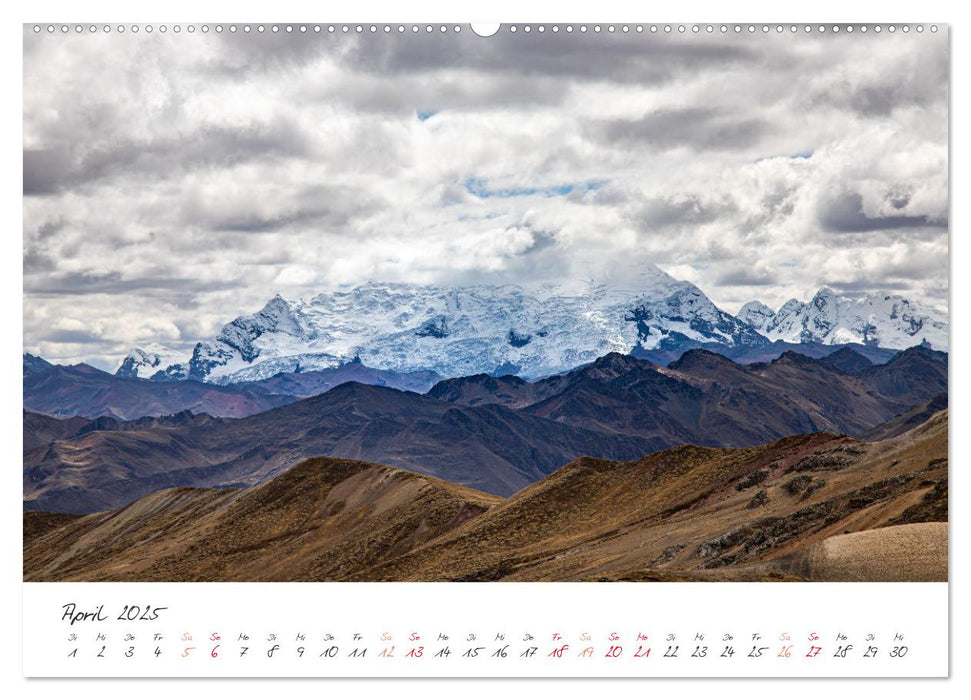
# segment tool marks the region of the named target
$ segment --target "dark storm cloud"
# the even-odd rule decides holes
[[[703,42],[685,42],[673,37],[650,36],[634,33],[568,33],[562,29],[559,33],[529,34],[503,31],[489,38],[478,37],[467,30],[457,35],[452,33],[413,36],[407,34],[376,37],[347,35],[350,45],[344,59],[347,66],[359,71],[389,75],[440,71],[443,67],[522,75],[535,75],[600,81],[605,79],[651,85],[669,81],[689,71],[760,61],[760,53],[740,43],[709,37]]]
[[[699,252],[703,260],[715,262],[735,260],[739,254],[737,240],[732,237],[727,236],[723,236],[709,241]]]
[[[471,82],[460,78],[440,77],[433,80],[412,74],[402,75],[392,90],[384,81],[377,81],[364,77],[350,78],[337,85],[322,85],[319,89],[308,94],[309,98],[320,102],[341,103],[369,113],[414,113],[417,120],[419,112],[433,111],[437,114],[447,110],[486,112],[520,106],[547,106],[559,104],[569,96],[569,91],[555,81],[542,82],[528,76],[511,74],[488,73]]]
[[[674,226],[695,225],[709,223],[722,219],[737,212],[737,207],[733,200],[725,198],[717,201],[705,201],[696,195],[661,198],[651,198],[638,210],[635,221],[646,230]]]
[[[795,204],[795,198],[799,190],[798,186],[792,185],[780,185],[766,192],[762,197],[761,206],[762,212],[758,222],[763,223],[778,217],[787,217],[792,214]]]
[[[862,276],[857,279],[835,279],[827,285],[839,294],[854,295],[859,295],[886,290],[882,289],[875,289],[872,278]],[[911,278],[904,276],[896,276],[884,279],[885,289],[894,289],[892,293],[904,295],[905,299],[909,291],[916,291],[921,294],[926,291],[925,280]]]
[[[520,255],[534,255],[556,246],[557,242],[557,236],[555,232],[539,230],[531,230],[533,241],[530,245],[521,252]]]
[[[888,81],[882,84],[872,84],[860,86],[835,86],[813,97],[821,103],[854,111],[867,116],[886,116],[896,108],[923,103],[934,97],[932,93],[935,88],[933,84],[903,84]]]
[[[833,80],[824,86],[808,92],[804,100],[809,106],[816,107],[823,105],[855,112],[866,117],[885,117],[897,109],[907,107],[921,107],[936,101],[947,99],[949,71],[948,53],[940,50],[933,41],[913,46],[912,51],[885,64],[883,70],[865,75],[855,74],[851,77]]]
[[[906,215],[875,217],[868,216],[864,213],[862,196],[854,192],[846,192],[821,204],[818,213],[819,222],[825,230],[835,233],[862,233],[874,231],[884,231],[892,229],[930,227],[947,229],[948,223],[947,218],[939,220],[926,216],[912,216]]]
[[[56,329],[45,333],[42,340],[49,343],[88,344],[100,344],[105,342],[105,339],[87,330],[73,329]]]
[[[42,241],[51,237],[57,233],[65,227],[66,223],[63,219],[47,221],[39,226],[37,227],[37,240]]]
[[[56,261],[49,255],[34,248],[26,248],[23,254],[23,269],[24,273],[40,272],[48,271],[56,269]]]
[[[587,194],[583,199],[591,204],[608,207],[612,207],[626,204],[630,199],[630,195],[619,187],[612,183],[607,183],[604,187]]]
[[[311,156],[313,142],[292,119],[281,117],[270,123],[256,124],[242,128],[206,125],[183,136],[164,135],[145,140],[122,137],[86,149],[86,141],[75,141],[50,148],[24,150],[24,195],[49,195],[67,188],[82,186],[96,181],[115,177],[161,179],[203,168],[226,168],[241,163],[256,160],[266,162],[276,158]]]
[[[909,204],[912,197],[911,193],[903,192],[888,194],[888,201],[892,207],[899,210],[904,208]]]
[[[71,181],[71,172],[73,165],[70,155],[66,149],[25,149],[23,153],[23,195],[48,195],[56,192]]]
[[[104,274],[92,273],[60,273],[45,275],[36,275],[24,281],[24,291],[34,294],[59,295],[82,295],[99,293],[116,294],[126,294],[134,292],[175,290],[191,288],[197,292],[209,290],[231,289],[237,286],[236,281],[214,279],[206,281],[183,277],[161,277],[143,276],[132,279],[124,278],[118,271]]]
[[[354,220],[388,205],[380,197],[364,189],[335,185],[317,185],[268,197],[269,203],[262,202],[262,192],[255,187],[251,197],[227,202],[195,195],[188,197],[180,215],[183,224],[209,230],[213,232],[274,233],[290,227],[315,228],[321,230],[340,228]],[[273,211],[266,211],[265,206],[271,206]]]
[[[629,120],[608,120],[592,125],[591,130],[595,136],[607,143],[625,145],[647,144],[660,149],[668,149],[685,146],[698,150],[717,151],[743,150],[757,144],[762,137],[772,130],[771,124],[760,118],[751,116],[749,111],[730,113],[723,110],[704,107],[690,107],[675,109],[664,109],[648,113],[639,119]]]
[[[771,271],[757,268],[751,265],[738,265],[718,274],[715,279],[715,283],[722,285],[761,286],[765,286],[777,284],[780,280],[778,275]]]
[[[297,70],[334,52],[334,43],[342,38],[335,35],[296,32],[292,33],[265,31],[264,32],[236,33],[225,32],[215,35],[224,48],[215,54],[211,60],[206,63],[205,68],[213,72],[234,76],[253,71],[273,72]]]
[[[213,219],[210,224],[210,228],[214,231],[232,231],[244,233],[274,233],[285,227],[298,222],[307,223],[315,221],[317,217],[309,212],[301,212],[293,214],[282,215],[274,217],[262,217],[254,215],[232,215],[225,217]]]

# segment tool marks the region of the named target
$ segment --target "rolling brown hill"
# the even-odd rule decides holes
[[[499,498],[399,469],[351,460],[316,458],[305,461],[263,485],[247,489],[205,489],[179,488],[160,491],[116,511],[85,516],[60,516],[61,523],[43,522],[50,514],[26,513],[24,541],[24,580],[223,581],[282,581],[355,579],[363,568],[405,553],[474,517],[499,502]]]
[[[155,493],[115,511],[59,520],[48,514],[25,513],[25,580],[369,580],[404,581],[729,580],[941,580],[947,572],[947,411],[905,433],[873,444],[827,433],[792,436],[754,448],[677,447],[625,463],[582,457],[505,500],[401,470],[360,462],[323,458],[309,460],[260,486],[244,489],[171,489]],[[874,533],[866,538],[840,539],[849,533]]]
[[[830,434],[795,436],[756,448],[716,449],[687,446],[663,451],[633,462],[621,463],[590,459],[577,460],[466,525],[399,559],[366,572],[369,577],[385,580],[631,580],[684,579],[715,580],[799,578],[788,556],[834,535],[918,522],[942,522],[947,520],[947,414],[943,411],[922,426],[891,440],[869,444]]]

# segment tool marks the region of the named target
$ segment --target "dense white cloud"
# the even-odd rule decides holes
[[[131,345],[156,340],[185,350],[237,315],[258,309],[276,291],[292,298],[367,280],[429,282],[529,282],[631,277],[648,262],[694,283],[730,312],[754,297],[776,307],[792,296],[805,298],[825,283],[837,289],[900,291],[944,308],[948,292],[947,35],[625,35],[509,34],[484,39],[471,35],[187,34],[33,35],[24,37],[24,345],[56,361],[116,362]]]

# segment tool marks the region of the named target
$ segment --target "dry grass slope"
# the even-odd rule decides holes
[[[362,567],[403,553],[482,513],[500,499],[403,470],[352,460],[317,458],[307,460],[272,481],[256,488],[223,490],[180,488],[157,492],[118,510],[78,518],[25,544],[24,560],[25,580],[254,581],[326,580],[354,579]]]
[[[827,433],[792,436],[755,448],[677,447],[625,463],[582,457],[506,500],[417,474],[367,462],[328,458],[309,459],[260,487],[224,490],[180,488],[157,492],[117,510],[64,520],[36,513],[25,515],[25,580],[385,580],[389,581],[738,580],[947,580],[947,413],[945,409],[907,433],[871,444]]]
[[[893,526],[829,537],[777,563],[782,569],[808,580],[843,581],[947,581],[948,523],[931,522],[925,523]]]

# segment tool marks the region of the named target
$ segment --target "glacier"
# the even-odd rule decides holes
[[[507,373],[533,378],[564,372],[611,352],[627,353],[638,346],[647,349],[674,347],[687,342],[729,345],[767,343],[753,328],[715,306],[694,284],[674,279],[653,265],[632,282],[620,284],[586,282],[530,288],[514,285],[476,285],[452,287],[395,283],[369,283],[348,289],[322,293],[307,299],[288,300],[277,294],[257,313],[236,318],[211,339],[197,344],[191,356],[173,359],[170,374],[221,384],[262,379],[281,373],[331,368],[355,360],[373,368],[405,372],[429,370],[451,377],[482,373]]]
[[[940,351],[948,351],[948,324],[934,316],[939,315],[914,300],[890,293],[871,293],[851,295],[840,295],[828,287],[822,287],[808,303],[791,298],[776,313],[760,302],[750,302],[741,308],[738,317],[752,326],[770,340],[797,343],[817,342],[828,345],[855,343],[893,349],[902,349],[923,344]]]
[[[155,342],[151,342],[131,350],[115,373],[116,376],[132,378],[151,379],[158,381],[176,381],[186,379],[188,374],[187,357],[182,353],[162,344]]]
[[[215,337],[196,344],[190,357],[154,343],[131,352],[117,373],[165,381],[191,379],[224,384],[265,379],[277,374],[328,369],[356,361],[375,369],[401,372],[432,371],[449,378],[477,374],[515,374],[529,380],[568,371],[612,352],[629,353],[639,350],[681,350],[697,346],[760,347],[774,342],[835,344],[852,343],[899,349],[922,343],[947,351],[947,325],[918,304],[896,295],[841,296],[824,286],[808,304],[792,299],[776,311],[759,302],[749,302],[734,316],[718,308],[699,288],[650,266],[628,282],[573,281],[538,286],[488,285],[447,286],[373,282],[291,301],[277,294],[255,314],[240,316],[224,326]]]

